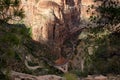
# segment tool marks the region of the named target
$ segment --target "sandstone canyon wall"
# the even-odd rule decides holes
[[[80,21],[80,6],[79,8],[80,1],[74,0],[76,1],[70,0],[66,0],[68,1],[62,0],[38,0],[40,1],[32,0],[21,0],[21,5],[25,12],[26,18],[24,19],[26,24],[27,24],[32,27],[33,34],[33,38],[34,40],[43,42],[45,41],[47,42],[48,40],[52,41],[54,36],[53,31],[54,33],[53,29],[55,29],[55,35],[56,33],[55,38],[59,37],[57,35],[57,33],[59,33],[61,34],[58,34],[59,36],[61,35],[62,37],[62,33],[67,32],[67,33],[70,31],[65,31],[71,29],[73,26],[80,22],[79,19]],[[63,38],[65,35],[64,33],[64,35]]]
[[[81,20],[85,20],[87,21],[91,15],[92,15],[95,10],[95,9],[90,10],[89,14],[87,11],[90,5],[94,5],[96,4],[92,1],[94,0],[21,0],[21,3],[20,8],[22,8],[25,12],[26,18],[25,16],[24,22],[25,20],[25,24],[29,25],[32,29],[32,36],[33,40],[37,41],[41,43],[46,44],[50,46],[51,46],[53,51],[50,53],[61,53],[61,47],[65,39],[69,36],[70,36],[71,32],[75,32],[74,29],[78,29],[80,28]]]
[[[52,26],[56,26],[55,28],[57,29],[60,25],[63,30],[72,30],[72,28],[80,26],[80,25],[81,20],[89,20],[90,16],[94,14],[98,14],[95,10],[95,8],[91,9],[90,8],[93,4],[96,8],[97,7],[101,4],[100,1],[95,2],[94,0],[21,0],[21,8],[23,8],[25,12],[26,17],[24,22],[33,28],[33,39],[37,41],[43,40],[41,42],[51,40],[53,39],[53,32],[54,32],[52,28],[54,27]],[[48,25],[50,30],[51,28],[51,31],[47,30],[48,28],[47,29]],[[69,31],[64,31],[67,32],[68,33]],[[61,34],[60,32],[59,36]],[[39,29],[36,29],[37,28]],[[43,31],[40,31],[41,30]],[[39,33],[36,33],[37,32]],[[50,38],[52,39],[49,39]]]

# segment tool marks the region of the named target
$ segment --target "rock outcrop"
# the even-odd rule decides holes
[[[43,42],[47,43],[45,42],[51,42],[55,40],[55,37],[56,39],[59,35],[60,28],[64,28],[65,27],[64,25],[64,21],[62,12],[59,5],[57,3],[50,1],[41,1],[37,3],[37,8],[38,12],[36,13],[39,14],[34,17],[36,17],[34,22],[35,24],[34,26],[34,23],[32,28],[33,30],[32,34],[33,32],[33,39],[37,41]],[[37,19],[38,17],[38,21]]]
[[[66,80],[66,78],[64,77],[54,75],[50,75],[36,76],[32,75],[23,73],[15,72],[16,71],[11,71],[10,77],[11,75],[12,80]],[[117,76],[113,75],[115,76],[111,75],[104,76],[102,75],[88,75],[88,77],[83,78],[79,78],[76,80],[119,80],[120,79],[120,75],[115,75]]]
[[[10,75],[12,79],[10,80],[66,80],[64,78],[59,76],[54,75],[50,75],[36,76],[23,73],[15,72],[16,71],[11,71],[11,74]]]

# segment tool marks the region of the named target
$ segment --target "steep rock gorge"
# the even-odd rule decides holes
[[[64,47],[63,44],[67,38],[72,37],[72,33],[73,34],[85,27],[87,27],[87,25],[84,21],[88,21],[90,17],[95,10],[93,9],[89,10],[91,11],[93,11],[89,13],[85,11],[88,9],[89,5],[93,5],[94,2],[91,0],[85,0],[87,1],[81,0],[21,0],[20,9],[22,8],[25,12],[26,18],[25,16],[25,20],[24,18],[25,24],[26,24],[32,28],[32,36],[33,40],[34,40],[43,44],[44,44],[48,45],[50,49],[50,53],[51,53],[57,56],[58,58],[63,56],[60,54],[64,54],[65,53],[61,52],[62,47]],[[84,25],[81,24],[85,23]]]
[[[81,29],[90,26],[86,24],[88,24],[92,15],[96,15],[95,16],[99,15],[99,13],[95,11],[97,6],[101,5],[101,2],[95,3],[91,0],[43,0],[21,0],[21,5],[20,3],[19,9],[23,9],[25,12],[25,16],[24,20],[27,25],[31,27],[32,31],[32,40],[28,41],[22,39],[26,37],[20,37],[20,39],[21,40],[17,39],[15,41],[23,41],[23,45],[25,45],[19,48],[15,46],[11,49],[10,47],[10,53],[13,48],[17,52],[23,53],[22,57],[23,56],[25,60],[25,66],[23,67],[27,67],[30,70],[35,70],[39,68],[42,68],[42,66],[29,65],[29,62],[33,63],[36,62],[39,64],[45,63],[45,61],[41,62],[43,58],[41,58],[41,56],[49,59],[45,60],[49,63],[46,64],[48,64],[53,61],[55,64],[50,63],[55,67],[59,69],[64,72],[68,72],[68,68],[65,67],[68,66],[67,62],[69,61],[71,65],[70,64],[70,69],[76,71],[74,70],[80,71],[84,71],[85,67],[85,65],[84,65],[87,61],[84,60],[87,59],[89,61],[93,59],[95,61],[95,65],[91,64],[93,62],[88,62],[88,63],[92,65],[88,66],[87,65],[87,69],[91,70],[91,66],[95,66],[99,68],[97,64],[96,65],[96,60],[98,60],[98,58],[94,59],[89,57],[88,55],[92,55],[93,53],[93,49],[96,49],[100,46],[96,46],[92,44],[96,41],[95,40],[91,38],[95,38],[97,37],[92,35],[94,34],[89,34],[89,30],[87,31],[82,30],[82,33],[78,33]],[[112,52],[111,50],[110,52],[113,54],[109,56],[118,55],[120,54],[112,53],[113,51],[114,53],[114,47]],[[8,34],[8,41],[9,39],[11,44],[13,42],[14,38],[10,40],[10,38]],[[19,32],[19,30],[15,29],[9,31],[13,32],[15,31]],[[118,60],[119,56],[115,58],[115,62]],[[103,35],[107,35],[110,33],[106,30],[105,33],[109,33]],[[24,43],[26,42],[30,43],[27,45]],[[112,48],[113,47],[108,47],[108,50]],[[13,63],[12,68],[13,66],[17,67]],[[111,41],[105,40],[109,43]],[[54,56],[57,58],[53,59],[53,57]],[[15,35],[16,39],[18,35]],[[101,52],[104,54],[107,52]],[[28,54],[32,52],[32,55]],[[51,56],[51,59],[47,58]],[[24,61],[23,59],[23,64],[21,65],[24,65]],[[109,61],[109,64],[111,64],[111,61]],[[108,45],[109,46],[111,44],[107,43]],[[118,62],[117,64],[116,62],[115,65],[120,63]],[[32,50],[28,51],[26,51],[30,49]],[[39,55],[37,54],[42,54],[44,55]],[[68,59],[66,61],[66,58],[70,58]],[[99,71],[105,71],[103,70],[105,69],[101,70]],[[24,29],[22,32],[19,33],[23,33]],[[41,45],[41,44],[45,44],[46,45]],[[34,43],[32,42],[34,39]],[[48,51],[48,47],[50,48]],[[72,54],[72,58],[71,58],[71,54]],[[94,35],[97,34],[96,32]],[[5,40],[7,41],[6,37]],[[109,70],[110,68],[106,69]],[[88,38],[85,37],[89,36],[88,37]],[[118,52],[117,49],[116,52]],[[84,54],[88,53],[87,54],[87,55]],[[73,59],[72,60],[68,60],[71,59]],[[21,69],[18,70],[21,71]],[[118,27],[120,26],[119,24]],[[79,36],[77,35],[80,34]],[[86,39],[81,39],[84,38]],[[38,45],[33,45],[36,44]],[[104,44],[103,47],[104,49]],[[40,48],[42,47],[43,49]],[[42,75],[42,70],[41,73]]]

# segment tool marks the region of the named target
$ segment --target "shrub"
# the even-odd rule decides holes
[[[77,80],[77,76],[75,74],[69,73],[65,73],[64,77],[65,77],[66,80]]]

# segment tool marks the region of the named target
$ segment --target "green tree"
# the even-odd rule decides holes
[[[23,18],[24,16],[23,11],[21,8],[19,11],[20,0],[0,0],[0,20],[3,21],[7,22],[7,21],[11,19],[15,19],[15,17],[18,17]]]
[[[118,0],[109,0],[105,1],[107,0],[94,0],[95,3],[99,3],[99,1],[101,2],[101,5],[97,7],[96,7],[93,5],[90,6],[91,9],[95,9],[97,13],[98,12],[99,13],[98,16],[96,16],[93,14],[90,18],[91,21],[98,24],[98,25],[104,27],[102,26],[108,25],[109,28],[114,32],[120,32],[120,8],[119,4],[120,6],[120,1]]]

